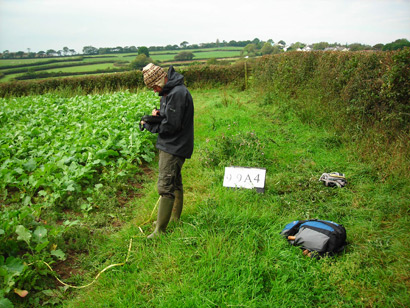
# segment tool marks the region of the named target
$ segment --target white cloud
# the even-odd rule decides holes
[[[30,48],[34,51],[50,49],[60,49],[66,46],[81,51],[83,46],[90,45],[97,47],[172,45],[187,41],[191,44],[218,40],[251,40],[256,37],[262,40],[272,39],[275,41],[284,40],[289,43],[300,41],[306,43],[312,43],[321,41],[347,43],[359,42],[366,44],[387,43],[399,38],[410,38],[410,0],[310,0],[256,0],[250,1],[234,0],[211,0],[198,2],[185,0],[168,1],[163,0],[149,1],[118,0],[114,1],[102,0],[98,1],[82,0],[61,1],[49,0],[0,0],[0,51],[7,49],[14,51]]]

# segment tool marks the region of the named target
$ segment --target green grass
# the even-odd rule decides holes
[[[208,52],[194,52],[195,57],[193,58],[196,59],[200,59],[219,58],[228,58],[239,57],[241,52],[239,51],[210,51]]]
[[[35,58],[33,59],[0,59],[0,66],[10,65],[20,65],[33,63],[40,62],[45,62],[56,59],[60,59],[58,58]],[[73,59],[74,60],[78,58],[78,56],[71,56],[73,57],[68,57],[60,58],[65,60],[69,59]]]
[[[73,276],[66,281],[80,285],[90,282],[97,273],[110,264],[123,262],[127,254],[129,240],[134,239],[128,264],[105,271],[94,285],[65,295],[64,307],[307,307],[405,307],[410,305],[410,253],[406,242],[409,223],[408,197],[410,193],[409,176],[394,175],[382,176],[373,162],[364,160],[354,152],[347,136],[340,136],[325,125],[311,124],[298,118],[286,99],[268,99],[255,92],[240,92],[226,89],[192,90],[195,104],[195,151],[192,159],[187,161],[183,169],[185,188],[185,204],[181,225],[170,225],[168,234],[156,241],[148,241],[143,237],[153,230],[151,223],[143,224],[149,219],[158,197],[156,193],[156,163],[150,165],[154,172],[147,177],[139,198],[131,198],[126,205],[130,212],[121,218],[127,223],[111,232],[101,231],[97,226],[92,230],[99,236],[90,236],[88,255],[79,256],[76,263],[83,274]],[[345,252],[336,257],[317,260],[304,257],[300,249],[291,246],[278,234],[286,224],[292,220],[309,218],[329,219],[345,225],[349,244]],[[222,187],[224,167],[232,165],[267,167],[266,192],[262,194],[247,190],[232,190]],[[344,172],[349,181],[344,189],[325,188],[318,180],[322,172]]]
[[[150,52],[150,56],[154,55],[165,54],[176,54],[180,52],[181,51],[203,52],[216,51],[221,51],[225,52],[234,51],[240,51],[244,48],[238,47],[218,47],[214,48],[208,48],[188,49],[174,50],[154,51]]]
[[[0,78],[0,82],[5,82],[10,81],[14,78],[22,74],[12,74],[4,76],[1,80]]]
[[[174,57],[178,54],[176,53],[172,54],[166,54],[150,55],[150,57],[155,61],[161,61],[161,62],[174,60]]]
[[[240,51],[238,50],[216,50],[208,51],[204,50],[198,51],[200,50],[186,50],[193,52],[194,56],[194,60],[202,59],[219,58],[226,58],[239,57],[240,55]],[[165,62],[163,61],[172,61],[179,51],[176,51],[172,53],[171,52],[165,53],[151,54],[150,56],[153,60]]]
[[[114,68],[115,67],[113,63],[105,63],[101,64],[93,64],[81,66],[77,66],[61,68],[57,68],[48,70],[45,71],[48,72],[87,72],[101,70]]]

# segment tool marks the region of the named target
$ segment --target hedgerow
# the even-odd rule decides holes
[[[318,112],[324,115],[336,112],[343,116],[343,120],[365,121],[370,119],[374,121],[385,122],[390,126],[398,128],[409,128],[410,120],[410,48],[395,52],[293,52],[264,57],[256,63],[253,72],[258,84],[268,88],[272,95],[286,95],[291,98],[306,97],[315,97]]]
[[[69,76],[88,75],[93,75],[107,73],[121,72],[127,70],[126,68],[110,68],[106,69],[99,69],[95,71],[72,72],[61,72],[63,71],[55,72],[35,72],[33,73],[29,72],[25,74],[18,76],[13,79],[18,80],[28,80],[44,78],[63,77]]]
[[[0,65],[0,69],[11,69],[31,66],[39,66],[48,64],[66,62],[79,61],[83,61],[84,57],[82,56],[78,57],[70,57],[66,59],[55,59],[39,61],[34,62],[30,63],[19,64],[7,65]]]
[[[87,94],[106,91],[116,91],[120,89],[134,89],[142,87],[144,86],[142,72],[138,71],[131,71],[128,72],[104,74],[89,76],[66,78],[56,79],[58,78],[50,78],[42,80],[26,81],[15,81],[0,84],[0,97],[8,97],[13,96],[17,97],[21,96],[42,94],[50,92],[59,91]]]
[[[107,91],[115,91],[119,89],[133,89],[145,87],[141,71],[130,71],[126,72],[67,78],[50,78],[42,80],[24,81],[15,81],[0,84],[0,97],[21,96],[36,94],[42,94],[58,90],[73,91],[77,93],[80,92],[84,94]],[[236,83],[240,86],[244,84],[244,66],[240,64],[231,66],[192,66],[188,68],[177,68],[177,71],[181,72],[185,77],[186,84],[191,87],[196,87],[206,85],[215,86]]]
[[[244,64],[239,63],[235,65],[222,66],[216,65],[200,65],[192,66],[185,68],[179,68],[178,71],[185,76],[185,82],[188,87],[200,87],[205,85],[210,86],[217,86],[231,84],[235,84],[243,87],[245,73]]]
[[[109,60],[111,61],[107,61],[85,62],[76,62],[72,61],[65,63],[61,63],[61,62],[54,64],[46,65],[32,66],[28,68],[26,67],[28,66],[23,67],[10,69],[8,70],[4,70],[3,73],[7,75],[21,73],[27,73],[34,76],[39,71],[40,71],[63,68],[72,67],[82,66],[86,66],[98,64],[105,64],[112,63],[115,61]],[[35,78],[42,78],[40,77],[32,77]],[[29,78],[24,78],[27,79],[31,79]],[[18,78],[14,78],[17,79],[18,81]]]

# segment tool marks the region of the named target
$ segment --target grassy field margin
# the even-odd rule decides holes
[[[157,198],[155,190],[156,164],[151,165],[154,171],[141,197],[130,201],[134,219],[116,232],[93,243],[98,249],[91,250],[81,263],[81,267],[88,270],[88,275],[76,276],[76,283],[83,284],[106,265],[124,261],[130,238],[134,240],[129,261],[125,266],[104,273],[96,284],[84,290],[64,295],[73,298],[63,301],[63,307],[235,307],[409,307],[410,254],[403,235],[408,230],[409,220],[408,210],[409,178],[394,174],[386,177],[380,173],[375,163],[357,156],[353,142],[345,135],[340,135],[329,126],[302,121],[289,105],[292,100],[267,98],[258,93],[221,89],[193,91],[196,111],[196,128],[195,151],[193,158],[186,163],[183,172],[185,182],[186,202],[181,225],[170,225],[169,234],[154,242],[146,241],[138,226],[147,234],[152,228],[152,224],[144,224],[150,216]],[[337,257],[314,260],[305,258],[299,249],[288,245],[278,234],[285,224],[293,220],[308,218],[330,219],[344,225],[347,229],[349,245],[344,253]],[[267,167],[266,194],[243,190],[229,190],[222,187],[224,167],[231,165]],[[344,172],[349,184],[343,189],[327,189],[318,180],[322,172]]]

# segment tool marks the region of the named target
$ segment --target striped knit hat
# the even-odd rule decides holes
[[[152,63],[150,63],[144,67],[142,71],[143,73],[144,81],[147,87],[152,88],[156,85],[158,85],[167,75],[167,74],[161,67],[157,66]]]

